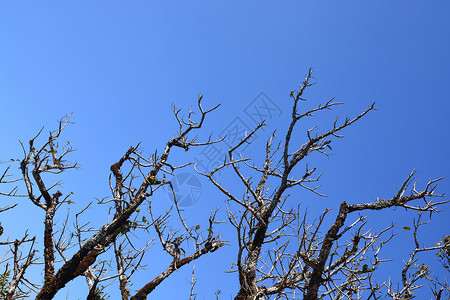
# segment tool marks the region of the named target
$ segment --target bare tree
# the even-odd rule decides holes
[[[334,122],[328,130],[319,133],[315,127],[306,131],[306,140],[299,147],[293,136],[299,121],[341,104],[332,100],[304,112],[299,110],[306,89],[314,84],[311,69],[298,91],[291,91],[292,107],[288,128],[278,143],[274,131],[263,150],[264,158],[260,164],[252,157],[245,157],[239,149],[252,141],[252,137],[267,124],[262,122],[229,150],[223,164],[213,170],[197,172],[207,178],[227,199],[227,213],[229,225],[236,231],[236,260],[233,264],[240,287],[235,299],[379,299],[384,296],[393,299],[412,299],[416,291],[426,283],[437,300],[449,296],[449,288],[444,279],[434,276],[427,265],[418,263],[422,253],[435,253],[447,270],[449,265],[450,237],[444,237],[438,244],[424,245],[420,240],[420,230],[447,200],[434,201],[443,195],[435,193],[436,184],[441,178],[429,181],[422,190],[417,188],[414,179],[415,170],[410,173],[393,196],[387,199],[364,200],[353,204],[343,202],[338,205],[334,218],[330,222],[331,207],[311,221],[307,211],[289,204],[289,192],[299,187],[324,197],[317,184],[321,174],[309,166],[311,154],[317,152],[328,156],[333,138],[342,138],[342,131],[375,109],[373,104],[356,117]],[[4,254],[0,262],[4,272],[0,277],[0,294],[8,300],[34,296],[38,299],[51,299],[71,281],[78,277],[85,277],[87,299],[105,299],[105,288],[116,281],[122,299],[144,299],[163,281],[177,270],[206,254],[214,252],[228,243],[215,230],[217,210],[212,211],[208,219],[209,227],[202,229],[184,218],[171,182],[165,178],[194,163],[189,161],[179,165],[172,165],[169,160],[172,148],[177,147],[187,151],[196,146],[206,147],[224,139],[200,141],[192,134],[201,128],[207,115],[219,106],[204,111],[201,94],[197,101],[198,120],[191,109],[183,119],[178,109],[172,109],[179,128],[175,136],[166,143],[161,154],[156,151],[146,156],[138,145],[130,147],[110,168],[111,172],[109,180],[110,196],[88,204],[73,215],[68,207],[74,197],[72,191],[61,191],[60,181],[51,179],[79,166],[67,160],[73,149],[71,143],[63,144],[60,137],[70,122],[70,116],[63,117],[58,126],[39,146],[42,130],[26,144],[22,143],[23,157],[17,160],[20,172],[15,178],[11,176],[11,169],[7,167],[0,179],[1,187],[12,186],[0,194],[6,197],[23,197],[44,212],[44,229],[40,245],[40,237],[31,237],[27,231],[19,238],[5,240],[0,225],[0,246]],[[367,227],[367,216],[354,214],[375,211],[383,215],[383,211],[396,206],[417,214],[412,227],[414,246],[400,271],[402,281],[397,283],[374,276],[380,266],[388,261],[379,254],[393,237],[394,224],[376,232]],[[163,271],[132,293],[130,289],[134,273],[146,274],[143,257],[154,242],[170,257],[170,262]],[[175,201],[171,209],[161,212],[153,207],[155,193],[164,186],[172,190]],[[84,217],[94,205],[103,207],[108,221],[100,226],[91,223]],[[220,182],[216,173],[226,168],[233,172],[240,184],[240,190]],[[43,269],[44,278],[42,283],[28,279],[25,272],[32,266]],[[189,299],[196,299],[195,286],[197,282],[193,267]],[[138,232],[152,233],[145,243],[137,243]],[[21,195],[17,186],[19,182],[23,184],[25,192]],[[0,210],[17,209],[13,204]],[[219,290],[214,293],[217,300],[223,292]]]
[[[333,225],[325,227],[324,221],[331,209],[325,210],[314,223],[308,224],[306,212],[302,214],[300,209],[289,209],[287,203],[289,191],[298,186],[318,195],[324,196],[314,184],[319,180],[316,169],[307,165],[311,153],[318,152],[328,156],[332,139],[343,137],[341,132],[374,109],[374,103],[355,118],[347,118],[340,123],[337,118],[329,130],[319,133],[315,127],[306,131],[307,140],[299,147],[294,146],[293,133],[299,121],[341,104],[332,100],[304,112],[299,111],[299,105],[304,99],[304,91],[313,84],[311,69],[299,90],[290,92],[293,104],[290,122],[281,142],[276,144],[275,131],[265,145],[265,160],[258,166],[251,157],[245,157],[239,150],[266,124],[262,122],[229,150],[227,160],[209,173],[198,172],[206,177],[229,199],[228,218],[236,230],[238,249],[235,263],[239,279],[240,289],[235,299],[324,299],[378,299],[380,295],[387,295],[395,299],[409,299],[413,297],[413,291],[418,288],[417,281],[428,276],[427,271],[409,272],[419,253],[449,249],[450,245],[448,240],[440,244],[426,247],[419,245],[417,234],[423,212],[436,212],[438,207],[448,201],[435,202],[432,198],[444,196],[435,194],[436,183],[442,179],[430,180],[422,190],[417,190],[415,182],[409,194],[408,189],[412,182],[415,170],[409,175],[392,198],[352,204],[341,202]],[[373,275],[379,264],[385,261],[379,257],[380,250],[392,237],[391,226],[377,233],[365,229],[366,217],[361,216],[351,223],[346,220],[352,213],[373,210],[380,212],[394,206],[418,212],[418,217],[414,225],[415,246],[402,272],[402,287],[395,289],[390,281],[377,282]],[[234,194],[214,176],[217,172],[230,166],[243,188]],[[302,172],[296,169],[301,165],[307,168]],[[448,293],[448,285],[440,284],[442,288]]]
[[[215,219],[217,211],[211,213],[209,220],[209,227],[202,231],[196,226],[188,225],[176,203],[171,210],[161,214],[152,211],[153,194],[164,185],[172,186],[170,182],[165,180],[165,175],[192,164],[189,162],[175,167],[169,163],[170,151],[177,146],[187,151],[192,147],[209,145],[218,142],[210,139],[204,142],[198,142],[196,137],[189,137],[197,130],[201,128],[207,115],[219,106],[205,111],[202,106],[202,97],[200,94],[197,104],[199,119],[194,121],[194,111],[189,111],[186,120],[180,116],[180,110],[172,109],[179,126],[177,134],[167,142],[161,155],[155,152],[147,158],[139,149],[139,145],[130,147],[118,161],[110,166],[112,174],[110,178],[111,197],[99,200],[97,204],[105,206],[105,211],[109,212],[109,222],[96,229],[87,222],[82,223],[83,215],[94,203],[89,204],[74,216],[74,228],[70,228],[71,215],[67,212],[61,217],[64,221],[60,228],[55,228],[55,217],[60,209],[67,204],[72,203],[71,197],[74,192],[63,192],[57,189],[60,185],[59,181],[50,183],[47,174],[58,175],[71,169],[76,169],[78,165],[67,160],[73,149],[70,143],[61,146],[60,137],[66,127],[70,122],[70,116],[63,117],[57,130],[49,133],[47,140],[40,146],[36,145],[42,130],[26,146],[22,143],[23,159],[19,160],[21,173],[21,177],[14,180],[6,180],[8,168],[3,174],[1,183],[13,184],[20,180],[26,186],[26,195],[18,195],[16,187],[1,195],[15,197],[27,197],[30,202],[45,212],[43,242],[44,281],[42,287],[31,283],[23,276],[27,267],[36,263],[35,237],[30,238],[27,233],[21,240],[1,242],[0,246],[11,246],[6,252],[13,255],[14,274],[6,292],[6,300],[36,293],[36,299],[51,299],[72,280],[80,276],[84,276],[89,288],[87,299],[101,299],[103,291],[100,284],[117,278],[122,299],[144,299],[165,279],[175,271],[204,255],[215,251],[225,244],[217,234],[213,234],[213,226],[218,223]],[[133,295],[129,289],[132,275],[137,271],[143,271],[141,261],[152,240],[142,247],[135,246],[133,236],[136,230],[149,231],[152,227],[155,231],[156,237],[165,252],[172,257],[172,261],[163,272],[143,286]],[[22,255],[19,249],[24,243],[30,243],[28,255]],[[5,269],[4,274],[9,274],[9,257],[2,260]],[[149,218],[140,210],[146,208]],[[109,258],[108,253],[114,257],[113,261]],[[117,271],[111,272],[112,266]],[[13,208],[8,206],[2,210]],[[142,218],[136,219],[140,213]],[[176,221],[181,225],[175,226]]]

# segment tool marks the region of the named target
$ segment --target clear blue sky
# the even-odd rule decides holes
[[[43,126],[49,130],[55,128],[57,119],[72,112],[75,124],[66,131],[62,139],[69,140],[77,150],[71,157],[83,167],[64,178],[64,191],[74,191],[77,206],[108,195],[109,168],[129,147],[140,141],[147,154],[161,148],[177,129],[170,107],[172,103],[181,109],[194,105],[199,92],[204,94],[206,108],[222,102],[221,109],[208,120],[203,135],[220,133],[237,116],[252,126],[243,109],[262,91],[280,108],[281,113],[269,120],[270,128],[281,131],[287,127],[290,108],[289,92],[297,87],[310,67],[314,68],[317,85],[306,94],[311,106],[335,97],[346,104],[318,119],[319,129],[326,129],[336,116],[354,116],[375,100],[378,109],[345,132],[347,138],[335,142],[331,158],[316,157],[310,162],[324,171],[322,190],[329,198],[304,197],[301,204],[321,211],[324,207],[337,207],[342,200],[354,203],[391,197],[413,168],[418,170],[417,180],[423,184],[431,177],[449,176],[450,54],[450,1],[220,1],[137,1],[1,1],[0,9],[0,159],[4,162],[12,158],[21,158],[19,139],[26,141]],[[214,290],[221,289],[226,300],[237,291],[237,276],[223,273],[235,258],[232,247],[196,261],[199,299],[214,299]],[[26,226],[42,224],[42,212],[21,199],[20,208],[0,216],[0,220],[8,232],[23,232]],[[149,299],[182,299],[188,296],[189,286],[185,279],[189,278],[191,269],[187,267],[162,284]],[[186,210],[187,217],[206,221],[210,210],[219,205],[224,209],[223,198],[202,179],[203,194],[197,203]],[[137,275],[135,288],[161,271],[165,264],[158,265],[160,245],[156,244],[147,258],[148,270]],[[423,238],[430,245],[441,238],[449,226],[448,216],[437,216],[434,224],[428,226]],[[383,221],[410,227],[410,217],[401,215],[397,211],[386,214]],[[410,250],[404,247],[408,232],[392,243],[406,255]],[[225,238],[235,242],[234,232],[224,224],[221,229]],[[198,152],[186,154],[178,151],[174,160],[194,159]],[[449,178],[440,183],[438,191],[449,192]],[[256,144],[245,153],[261,155]],[[268,135],[267,131],[258,138],[261,145]],[[66,299],[66,291],[57,295],[59,299]],[[0,207],[12,202],[2,198]],[[162,206],[169,202],[160,194]],[[401,255],[392,254],[401,265]],[[85,289],[83,279],[75,284]]]

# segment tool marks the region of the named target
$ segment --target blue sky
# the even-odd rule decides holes
[[[322,191],[330,197],[321,199],[308,194],[301,200],[303,206],[321,211],[324,207],[337,207],[342,200],[354,203],[391,197],[413,168],[418,170],[417,180],[423,184],[429,179],[448,175],[450,68],[450,3],[446,1],[200,1],[33,1],[1,1],[0,6],[0,129],[0,159],[4,162],[12,158],[21,158],[19,139],[27,141],[43,126],[48,130],[54,129],[59,118],[72,112],[75,124],[69,127],[62,138],[71,142],[77,150],[71,157],[81,165],[81,170],[69,172],[64,179],[64,189],[75,193],[76,206],[108,195],[109,167],[131,146],[141,141],[146,154],[159,149],[175,134],[177,126],[170,109],[171,105],[186,109],[195,104],[198,93],[204,94],[206,107],[223,104],[206,122],[202,136],[221,133],[236,117],[253,126],[244,109],[263,91],[282,111],[268,121],[269,126],[245,152],[256,157],[262,153],[261,147],[273,128],[281,132],[287,128],[291,102],[288,93],[298,87],[310,67],[314,68],[317,84],[306,93],[312,107],[333,97],[346,104],[314,120],[323,131],[336,117],[355,116],[375,100],[378,109],[347,130],[345,139],[335,141],[331,158],[315,156],[310,163],[324,171]],[[236,293],[237,276],[222,273],[234,261],[233,247],[197,260],[199,299],[212,299],[214,290],[221,289],[225,300]],[[1,215],[0,220],[12,232],[21,232],[32,224],[42,224],[42,213],[22,199],[18,209]],[[220,205],[224,209],[224,199],[202,178],[202,195],[196,204],[186,209],[186,215],[193,219],[207,219],[210,210]],[[170,291],[173,299],[188,297],[189,287],[186,281],[191,271],[189,266],[162,284],[150,299],[160,299]],[[438,215],[424,234],[424,242],[434,243],[446,233],[448,216]],[[411,218],[393,211],[385,214],[383,220],[409,227]],[[159,247],[156,243],[148,260],[150,279],[165,265],[154,265],[152,258],[158,257]],[[200,155],[199,151],[190,153],[174,152],[173,160],[192,160]],[[403,231],[403,236],[392,242],[399,249],[409,237]],[[223,224],[223,235],[233,242],[234,232]],[[449,182],[446,178],[439,186],[439,192],[449,192]],[[298,129],[299,145],[307,125]],[[2,206],[11,203],[11,199],[2,198]],[[161,203],[171,203],[161,194]],[[374,227],[381,220],[374,215]],[[75,284],[85,288],[83,280]],[[58,294],[59,299],[65,299],[66,294]]]

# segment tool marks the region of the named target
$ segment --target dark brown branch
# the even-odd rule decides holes
[[[338,215],[333,225],[329,229],[323,240],[321,249],[318,257],[317,262],[313,268],[311,275],[310,281],[307,288],[306,293],[303,299],[306,300],[313,300],[317,299],[319,287],[322,285],[324,279],[322,278],[324,269],[334,242],[338,239],[338,233],[340,229],[343,225],[349,212],[348,206],[345,202],[341,203]]]
[[[135,295],[130,298],[130,300],[143,300],[147,299],[147,295],[151,292],[165,279],[176,270],[209,252],[213,252],[220,248],[224,244],[220,243],[209,243],[202,248],[191,255],[182,259],[172,261],[172,262],[167,269],[154,279],[148,283],[138,291]]]

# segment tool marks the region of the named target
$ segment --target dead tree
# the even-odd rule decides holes
[[[44,212],[44,229],[41,247],[42,260],[36,261],[35,240],[40,238],[26,236],[19,240],[0,242],[0,246],[10,246],[5,251],[8,255],[1,261],[5,274],[10,272],[9,260],[13,266],[14,272],[5,291],[6,300],[36,294],[36,299],[52,299],[67,283],[80,276],[84,276],[88,285],[87,299],[101,299],[103,293],[100,283],[106,284],[117,278],[122,299],[145,299],[158,285],[175,271],[204,255],[216,251],[225,244],[217,234],[213,234],[213,226],[218,223],[215,218],[216,212],[211,213],[209,220],[209,227],[201,231],[197,226],[188,225],[176,203],[172,209],[162,214],[153,212],[152,207],[154,193],[164,185],[171,186],[170,182],[165,179],[167,174],[172,174],[178,170],[191,164],[190,162],[176,166],[171,165],[169,159],[171,151],[175,146],[187,151],[193,147],[204,146],[218,142],[210,139],[204,142],[198,142],[193,132],[201,128],[207,115],[219,106],[206,110],[202,109],[202,95],[199,95],[197,108],[199,115],[195,118],[195,112],[191,110],[184,119],[180,115],[180,110],[172,109],[179,126],[177,134],[166,143],[163,151],[160,155],[155,151],[151,156],[145,156],[139,148],[139,144],[131,147],[111,167],[110,185],[111,197],[101,199],[95,204],[91,203],[73,216],[67,211],[60,214],[61,209],[67,209],[69,203],[73,203],[73,192],[63,190],[58,181],[51,182],[47,174],[58,175],[78,167],[76,163],[71,163],[67,158],[73,150],[71,143],[64,144],[59,140],[65,128],[70,124],[70,116],[64,117],[59,123],[58,129],[50,133],[42,145],[38,145],[38,138],[43,135],[42,130],[26,145],[22,143],[23,158],[18,160],[20,167],[20,178],[13,180],[6,180],[7,172],[0,178],[2,184],[14,184],[21,180],[25,187],[26,195],[18,195],[16,186],[1,195],[14,197],[25,196],[30,202]],[[144,246],[138,247],[133,244],[133,232],[139,230],[153,230],[164,251],[171,256],[172,261],[163,272],[138,289],[133,295],[129,289],[132,275],[138,272],[146,273],[142,268],[141,261],[151,241]],[[83,220],[83,216],[94,205],[103,205],[109,214],[108,222],[96,229]],[[27,267],[40,261],[43,266],[44,279],[42,287],[30,282],[23,276]],[[30,243],[28,254],[22,255],[19,248]],[[55,219],[63,221],[59,228],[55,226]]]
[[[276,143],[275,132],[266,143],[264,161],[259,164],[252,163],[252,157],[244,157],[239,151],[242,146],[250,142],[254,134],[267,124],[261,123],[228,151],[228,156],[223,164],[207,173],[197,171],[208,178],[228,199],[228,219],[237,232],[237,255],[235,264],[240,286],[235,300],[266,299],[302,299],[306,300],[321,299],[376,299],[382,294],[398,299],[411,299],[418,279],[426,277],[427,272],[413,273],[409,272],[418,252],[437,251],[450,247],[449,240],[436,246],[420,247],[416,237],[422,212],[435,212],[439,206],[449,201],[434,202],[432,198],[444,196],[435,194],[436,182],[442,179],[430,180],[423,190],[417,190],[415,184],[408,193],[415,171],[411,172],[393,197],[354,204],[340,203],[336,217],[331,226],[323,227],[324,220],[329,214],[329,208],[313,223],[309,225],[306,213],[302,214],[299,209],[289,209],[287,204],[289,191],[296,187],[301,187],[323,197],[317,186],[311,185],[319,180],[316,169],[309,167],[308,160],[311,153],[317,152],[328,155],[333,138],[342,138],[342,131],[375,109],[373,104],[356,117],[334,122],[329,130],[319,133],[314,127],[306,132],[307,140],[299,147],[294,149],[293,134],[299,121],[341,104],[332,100],[304,112],[299,112],[305,90],[313,85],[311,69],[299,90],[290,92],[293,104],[289,126],[280,143]],[[396,207],[417,211],[419,215],[415,228],[416,247],[402,272],[403,287],[394,289],[392,284],[386,281],[377,283],[372,275],[383,261],[379,256],[380,249],[392,238],[389,227],[377,233],[364,229],[366,217],[360,217],[350,223],[347,219],[356,212],[381,211]],[[240,191],[233,193],[214,176],[217,172],[227,167],[232,169],[242,187]],[[299,165],[307,169],[303,172],[298,170]],[[373,258],[372,263],[367,259],[370,254]]]
[[[235,299],[378,299],[383,295],[396,300],[409,299],[427,281],[436,299],[443,299],[449,295],[449,285],[432,274],[426,265],[417,264],[421,253],[436,252],[446,269],[449,265],[450,241],[448,235],[435,245],[424,245],[420,241],[420,228],[426,225],[425,211],[429,219],[448,200],[434,201],[440,195],[435,193],[436,184],[441,178],[429,181],[422,190],[413,185],[415,170],[410,174],[392,197],[351,204],[343,201],[333,210],[327,209],[313,221],[297,206],[289,208],[289,193],[293,188],[300,187],[323,197],[315,184],[319,179],[316,169],[309,167],[310,154],[316,152],[327,155],[333,138],[342,138],[342,131],[374,109],[374,103],[356,117],[334,122],[329,130],[319,133],[314,127],[306,132],[306,142],[297,148],[293,136],[298,122],[340,104],[333,100],[301,113],[299,107],[306,89],[313,84],[311,70],[299,90],[290,92],[293,105],[289,126],[279,144],[274,132],[264,148],[265,158],[261,164],[252,163],[252,159],[243,156],[240,150],[266,123],[262,123],[229,150],[223,164],[210,172],[199,173],[207,177],[216,188],[228,198],[227,214],[229,222],[237,234],[235,266],[240,287]],[[10,176],[11,169],[7,167],[0,179],[0,196],[25,198],[43,212],[44,229],[42,236],[32,237],[26,231],[21,237],[11,238],[4,234],[0,224],[0,247],[1,255],[0,292],[5,299],[16,299],[35,296],[39,299],[51,299],[71,281],[82,276],[87,282],[86,299],[104,299],[104,287],[117,281],[121,299],[144,299],[173,272],[227,244],[215,231],[217,209],[208,218],[209,226],[202,230],[185,219],[176,201],[171,209],[161,213],[154,208],[155,192],[164,186],[171,187],[171,182],[165,178],[192,163],[173,166],[169,159],[173,147],[188,151],[193,147],[210,145],[222,141],[209,139],[201,143],[191,134],[201,128],[207,115],[218,107],[204,111],[200,95],[198,102],[199,118],[195,121],[193,111],[189,111],[186,119],[181,118],[179,110],[172,108],[179,127],[175,136],[166,143],[161,154],[145,155],[138,145],[131,147],[110,166],[110,196],[88,204],[74,214],[67,209],[74,199],[72,191],[64,191],[58,180],[50,180],[78,166],[67,159],[73,150],[70,143],[62,143],[60,137],[70,121],[70,115],[62,119],[57,130],[50,133],[41,145],[42,130],[23,147],[23,157],[17,160],[20,172],[15,178]],[[366,228],[367,216],[354,216],[356,212],[381,211],[396,207],[415,212],[417,216],[413,224],[414,247],[405,261],[401,274],[402,282],[397,285],[389,280],[380,280],[374,276],[380,265],[385,262],[380,253],[393,236],[392,231],[393,225],[376,232]],[[162,272],[132,293],[130,289],[134,274],[147,274],[141,261],[154,240],[170,258],[170,262]],[[242,188],[239,196],[228,187],[218,181],[215,175],[224,168],[232,169]],[[88,222],[84,217],[92,206],[103,206],[108,221],[99,227]],[[41,268],[44,275],[43,285],[30,279],[25,274],[32,267]],[[145,245],[137,245],[133,235],[139,231],[153,233],[152,237]],[[190,299],[195,299],[194,287],[197,279],[192,272]],[[0,210],[19,209],[10,204]],[[19,181],[22,185],[23,193],[16,186]],[[217,300],[222,291],[216,291]],[[298,170],[301,165],[305,171]]]

